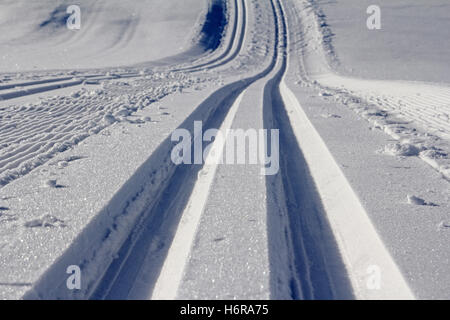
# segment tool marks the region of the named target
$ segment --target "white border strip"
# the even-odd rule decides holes
[[[355,295],[357,299],[414,299],[414,296],[390,254],[379,237],[364,208],[322,139],[308,118],[294,94],[287,86],[284,77],[280,85],[281,95],[295,135],[299,144],[319,193],[331,227],[346,266]]]

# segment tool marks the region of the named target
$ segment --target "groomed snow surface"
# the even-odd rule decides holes
[[[448,40],[450,5],[444,0],[377,1],[381,11],[381,30],[369,30],[366,25],[368,0],[211,0],[79,1],[82,15],[80,31],[66,28],[68,1],[2,1],[0,12],[0,299],[446,299],[450,298],[450,250],[450,80],[447,70],[450,48]],[[193,137],[199,120],[204,130],[269,130],[268,139],[257,146],[268,156],[279,149],[276,173],[267,175],[270,166],[249,161],[239,164],[214,163],[177,165],[172,161],[173,131],[185,128]],[[219,139],[206,143],[193,139],[192,148],[213,146],[206,159],[227,152]],[[80,268],[81,288],[68,287],[69,266]]]

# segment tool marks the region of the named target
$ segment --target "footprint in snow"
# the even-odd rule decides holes
[[[11,214],[0,211],[0,224],[9,222],[13,222],[18,220],[17,216],[15,214]]]
[[[438,206],[435,204],[430,202],[426,202],[425,200],[414,195],[407,195],[407,199],[409,204],[415,205],[428,206]]]
[[[151,118],[152,117],[144,117],[134,120],[127,119],[128,122],[132,124],[144,124],[148,122],[153,122]]]
[[[62,188],[66,188],[66,186],[58,184],[57,181],[58,180],[51,179],[49,180],[45,180],[44,182],[44,186],[50,188],[54,188],[58,189]]]
[[[71,163],[75,161],[81,160],[86,158],[88,157],[82,156],[69,156],[71,157],[67,157],[61,160],[58,160],[52,163],[49,164],[51,165],[55,165],[60,169],[67,167]]]
[[[438,229],[441,230],[450,230],[450,221],[441,221],[438,225]]]
[[[103,118],[103,122],[108,125],[110,125],[118,121],[112,114],[106,114]]]
[[[45,215],[40,218],[34,219],[30,221],[24,223],[24,226],[28,228],[45,227],[51,227],[51,228],[55,227],[59,227],[63,228],[67,226],[63,220],[59,219],[54,216],[50,215]]]
[[[419,155],[420,151],[417,147],[411,144],[406,143],[404,144],[397,143],[393,143],[385,146],[383,151],[382,152],[389,155],[394,156],[402,156],[404,157],[415,156]]]
[[[339,118],[343,118],[339,115],[335,114],[321,114],[321,117],[326,118],[337,118],[335,119]]]
[[[0,206],[0,223],[16,221],[17,219],[16,215],[8,213],[10,209],[8,207]]]

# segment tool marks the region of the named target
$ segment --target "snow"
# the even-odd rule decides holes
[[[84,86],[67,96],[55,96],[22,106],[8,103],[7,107],[0,109],[0,118],[2,119],[0,137],[1,141],[0,170],[0,185],[4,185],[28,172],[52,158],[56,154],[62,152],[119,121],[137,121],[130,114],[149,105],[151,100],[156,101],[169,94],[177,91],[179,86],[187,86],[204,81],[179,74],[170,74],[163,80],[159,79],[160,76],[149,76],[144,79],[138,79],[130,80],[130,86],[124,86],[119,82],[105,83],[101,89],[90,86]]]
[[[450,6],[447,0],[398,0],[394,1],[384,0],[377,1],[363,0],[345,0],[336,2],[316,1],[325,15],[327,24],[333,33],[332,42],[334,50],[339,62],[335,67],[339,74],[367,79],[396,80],[425,81],[439,83],[450,83],[450,77],[445,67],[450,64],[450,44],[445,41],[450,24],[448,17]],[[381,30],[369,30],[366,26],[366,19],[370,16],[365,12],[369,6],[374,4],[380,7],[381,13]]]
[[[185,267],[189,259],[190,248],[194,240],[201,215],[204,210],[209,195],[209,191],[213,189],[213,182],[217,169],[217,163],[211,165],[207,165],[198,173],[198,177],[196,185],[191,195],[176,232],[167,256],[157,281],[153,290],[151,298],[159,300],[168,300],[177,298],[177,290],[182,280]],[[220,130],[224,132],[230,128],[235,116],[237,110],[246,91],[244,91],[234,102],[222,124]],[[219,153],[218,157],[220,157],[224,149],[223,141],[215,140],[210,149],[215,149]],[[210,159],[215,156],[209,152],[204,163],[213,163]],[[137,281],[142,286],[142,281]]]
[[[327,213],[329,222],[333,227],[339,247],[344,257],[356,296],[361,299],[412,299],[414,296],[397,266],[393,261],[387,249],[378,237],[377,233],[359,200],[321,138],[308,119],[292,91],[282,81],[281,92],[287,102],[287,109],[294,132],[300,142],[300,146],[305,154],[305,159],[307,163],[320,194],[324,208]],[[366,275],[369,268],[374,265],[383,271],[383,290],[372,290],[366,285],[367,281]]]
[[[416,196],[412,195],[407,195],[408,201],[408,203],[416,205],[426,205],[426,202],[422,199]]]
[[[0,60],[0,71],[23,71],[49,69],[61,69],[111,67],[140,63],[160,59],[177,54],[193,46],[191,42],[197,31],[197,23],[207,9],[205,0],[188,0],[180,2],[161,0],[149,0],[139,1],[131,5],[120,0],[82,1],[77,2],[81,9],[81,30],[70,30],[66,28],[65,17],[66,8],[74,3],[70,1],[45,0],[38,3],[21,0],[19,1],[2,1],[1,8],[2,16],[0,29],[9,30],[0,36],[0,44],[3,48]]]
[[[443,83],[439,84],[420,81],[428,79],[417,77],[412,81],[393,81],[400,78],[401,70],[390,68],[391,72],[397,70],[398,74],[386,74],[382,80],[377,80],[376,71],[372,76],[368,73],[363,75],[369,79],[363,79],[339,74],[333,68],[338,69],[340,54],[345,57],[348,52],[344,50],[345,45],[336,45],[334,39],[356,30],[361,30],[350,23],[342,30],[338,28],[335,35],[331,31],[332,24],[328,24],[327,16],[318,4],[313,4],[307,9],[302,10],[301,14],[309,31],[305,38],[312,43],[308,46],[302,49],[304,56],[304,67],[312,85],[322,89],[328,89],[326,95],[338,101],[347,105],[372,123],[375,128],[380,128],[397,140],[410,140],[415,142],[409,147],[405,144],[392,145],[387,147],[387,152],[392,154],[403,153],[392,149],[407,149],[406,155],[416,155],[410,149],[424,151],[433,150],[444,156],[431,159],[427,156],[421,156],[421,158],[446,177],[450,163],[447,156],[450,152],[449,135],[450,121],[447,117],[450,93],[448,84]],[[380,63],[372,58],[371,63],[366,63],[366,68],[371,67],[370,71],[379,69]],[[399,50],[403,50],[400,55],[401,57],[415,54],[403,44]],[[438,59],[433,61],[435,69],[443,69],[446,62]],[[411,15],[407,15],[402,19],[395,19],[398,25],[412,22],[408,19]],[[383,63],[401,64],[395,59],[384,57]],[[298,5],[299,9],[307,7],[309,2],[301,1]],[[380,46],[384,43],[380,40],[373,43]],[[429,50],[434,50],[436,46],[429,46]],[[377,32],[366,28],[367,32]],[[435,16],[432,10],[430,15]]]
[[[296,32],[303,33],[305,29],[309,31],[303,40],[315,43],[312,47],[305,47],[301,41],[297,46],[303,55],[296,63],[301,82],[296,78],[291,80],[293,91],[305,107],[305,111],[345,174],[367,212],[378,233],[403,274],[416,298],[434,298],[447,296],[446,291],[443,287],[447,257],[445,244],[448,240],[448,234],[436,231],[443,231],[443,222],[447,221],[448,211],[449,187],[446,174],[448,166],[448,137],[432,130],[433,126],[418,125],[420,120],[429,118],[428,112],[406,117],[395,109],[377,105],[376,100],[390,94],[402,100],[405,93],[410,91],[412,101],[412,88],[416,88],[415,93],[419,100],[431,90],[435,91],[422,101],[434,100],[439,90],[446,90],[446,85],[431,83],[364,79],[338,75],[331,67],[339,58],[339,51],[334,48],[333,38],[326,37],[330,27],[322,31],[317,22],[325,18],[319,6],[304,10],[309,2],[300,2],[297,7],[297,13],[304,25],[296,28]],[[431,206],[411,206],[406,199],[408,194],[419,195]],[[340,120],[324,118],[320,115],[327,112],[341,115]],[[401,151],[393,157],[384,153],[388,145],[388,150]],[[413,103],[404,103],[402,112],[414,107]],[[424,155],[433,155],[440,160],[427,161]],[[326,97],[317,97],[318,91],[332,94]],[[402,155],[402,149],[412,151],[413,156]],[[373,100],[365,99],[374,90]],[[408,144],[415,146],[405,148],[402,144]],[[418,158],[416,149],[421,150]],[[406,23],[406,18],[398,23]]]
[[[447,39],[449,5],[444,0],[378,1],[382,14],[382,30],[366,29],[368,0],[338,0],[333,2],[306,0],[190,0],[184,1],[148,0],[135,2],[111,1],[81,1],[82,27],[78,32],[65,27],[67,1],[48,0],[30,3],[22,0],[0,3],[0,32],[0,68],[0,299],[82,299],[192,299],[348,299],[449,298],[448,245],[450,238],[450,89],[447,69],[450,49]],[[204,128],[276,129],[280,131],[279,171],[273,176],[262,176],[260,164],[175,165],[171,159],[171,133],[178,128],[194,131],[194,121],[202,121]],[[68,290],[66,269],[71,265],[81,267],[82,290]],[[368,273],[381,269],[380,289],[368,285]],[[274,146],[265,141],[265,152]]]

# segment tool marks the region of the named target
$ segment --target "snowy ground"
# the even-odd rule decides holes
[[[351,0],[333,1],[323,1],[317,0],[318,4],[326,17],[326,21],[335,35],[332,40],[340,64],[334,67],[342,74],[369,79],[396,80],[426,81],[438,83],[450,83],[450,78],[445,66],[449,64],[450,46],[446,39],[450,23],[448,19],[450,4],[444,0],[432,0],[428,1],[414,0],[399,0],[395,1],[383,0],[375,2],[369,0],[355,1]],[[382,20],[382,28],[376,32],[365,27],[368,15],[361,15],[369,6],[375,4],[380,5]]]
[[[366,25],[368,1],[350,0],[324,1],[302,0],[239,0],[139,1],[133,4],[116,1],[81,2],[82,25],[79,31],[65,29],[67,1],[46,0],[37,2],[5,1],[0,4],[0,31],[0,49],[0,298],[125,299],[348,299],[449,298],[450,182],[450,89],[447,69],[450,46],[445,42],[450,8],[446,1],[380,1],[382,30],[368,30]],[[279,170],[273,175],[261,175],[261,163],[176,165],[170,157],[176,142],[170,140],[173,131],[182,128],[193,134],[195,121],[202,121],[203,129],[279,130]],[[67,285],[67,266],[78,266],[81,271],[81,289],[71,291]],[[277,147],[273,140],[261,145],[265,152]],[[213,149],[222,152],[220,141],[216,138]]]
[[[206,11],[207,2],[200,0],[190,0],[179,2],[160,0],[142,0],[130,5],[119,0],[83,1],[77,2],[81,9],[81,20],[82,26],[80,30],[69,30],[65,28],[67,16],[66,8],[73,3],[69,1],[43,0],[36,2],[22,1],[2,1],[1,6],[0,28],[9,32],[2,32],[0,43],[2,47],[0,71],[29,71],[47,69],[78,69],[125,66],[171,56],[188,49],[195,44],[191,42],[195,35],[198,27],[197,22],[201,22]]]

